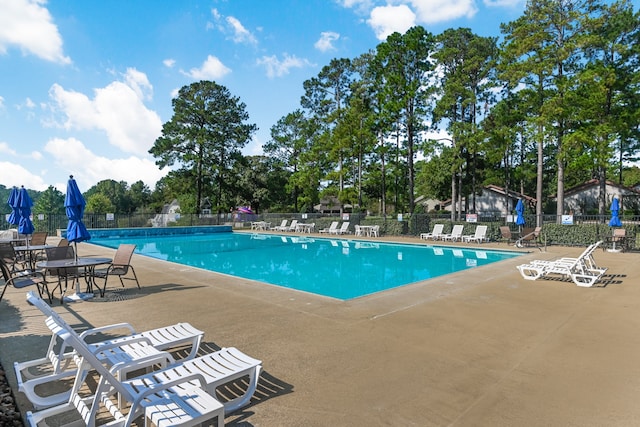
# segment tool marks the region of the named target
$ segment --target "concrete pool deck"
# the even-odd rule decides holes
[[[348,301],[340,301],[135,255],[132,261],[143,288],[128,283],[126,290],[109,293],[110,298],[52,306],[75,326],[84,327],[127,321],[140,331],[186,320],[205,332],[204,349],[233,346],[264,362],[258,391],[250,405],[225,417],[229,426],[617,426],[640,426],[640,405],[636,404],[640,388],[640,262],[639,253],[611,253],[597,249],[595,260],[609,269],[604,281],[592,289],[557,280],[524,281],[514,266],[532,259],[552,259],[562,256],[578,256],[584,248],[551,246],[543,253],[534,248],[517,258]],[[16,391],[12,362],[42,357],[50,339],[41,313],[25,302],[25,289],[9,288],[0,305],[0,361]],[[81,242],[77,247],[81,256],[113,256],[113,250]],[[32,408],[23,394],[15,392],[22,413]],[[491,243],[472,247],[510,249],[514,246]],[[396,242],[421,243],[419,239],[379,238]],[[117,290],[120,285],[116,278],[108,290]]]

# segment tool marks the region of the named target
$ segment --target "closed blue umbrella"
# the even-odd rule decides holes
[[[82,220],[86,203],[75,181],[71,175],[68,183],[64,206],[65,206],[67,217],[69,218],[66,236],[67,240],[74,243],[90,240],[91,237]]]
[[[20,218],[18,226],[18,230],[20,234],[27,235],[33,234],[34,228],[33,224],[30,217],[31,215],[31,207],[34,205],[26,189],[23,187],[19,190],[18,196],[17,203],[20,214]]]
[[[524,205],[522,201],[522,199],[519,199],[517,204],[515,208],[517,214],[516,223],[517,225],[521,226],[525,224],[524,213],[524,209],[525,211]]]
[[[68,222],[66,237],[68,241],[74,243],[74,252],[77,261],[77,243],[80,242],[90,240],[91,237],[82,220],[86,203],[78,187],[76,182],[71,175],[68,181],[67,190],[64,204],[69,221]],[[78,278],[76,278],[76,292],[74,295],[66,296],[64,300],[72,301],[85,300],[93,297],[93,294],[80,293]]]
[[[611,218],[609,222],[609,226],[614,227],[620,227],[622,226],[621,222],[619,218],[619,203],[617,198],[614,198],[613,200],[610,208],[611,212]]]
[[[13,187],[10,193],[9,197],[7,201],[8,205],[13,209],[9,216],[8,220],[9,224],[18,225],[20,221],[20,214],[18,204],[18,196],[19,192],[17,188]]]

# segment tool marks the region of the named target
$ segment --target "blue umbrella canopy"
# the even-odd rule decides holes
[[[611,218],[609,222],[609,226],[614,227],[619,227],[623,226],[619,218],[619,202],[617,198],[614,198],[613,200],[610,208],[611,212]]]
[[[19,219],[18,229],[19,233],[26,235],[32,234],[34,230],[33,224],[30,218],[31,214],[31,207],[34,205],[26,189],[23,186],[18,193],[17,203],[20,215],[20,221]]]
[[[18,204],[18,198],[19,192],[17,188],[13,187],[10,193],[9,197],[7,201],[8,205],[13,209],[9,216],[8,222],[13,225],[18,225],[20,221],[20,214]]]
[[[91,237],[82,220],[86,203],[75,181],[71,175],[68,183],[64,206],[65,205],[67,217],[69,218],[66,237],[69,242],[80,242],[89,240]]]
[[[525,224],[524,213],[524,209],[525,211],[524,205],[522,201],[522,199],[519,199],[517,204],[515,208],[517,214],[516,223],[518,225],[523,225]]]

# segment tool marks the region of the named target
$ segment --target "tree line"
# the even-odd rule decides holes
[[[436,36],[420,26],[392,35],[371,50],[355,58],[334,58],[315,76],[305,81],[299,107],[279,119],[270,129],[271,139],[263,146],[264,156],[246,156],[241,153],[256,131],[243,102],[215,81],[199,81],[183,87],[172,101],[173,115],[150,150],[160,167],[172,167],[152,191],[141,182],[133,184],[104,180],[85,193],[88,203],[87,211],[127,213],[142,209],[159,211],[165,203],[178,198],[183,213],[199,213],[206,200],[214,212],[227,212],[237,206],[251,206],[254,211],[309,212],[320,200],[331,196],[358,209],[376,214],[420,211],[416,196],[452,201],[451,220],[460,219],[463,212],[476,213],[475,198],[488,183],[536,197],[539,222],[543,212],[564,214],[564,189],[595,178],[600,179],[599,214],[608,210],[605,188],[606,179],[628,186],[640,183],[640,170],[633,165],[638,159],[640,123],[640,16],[628,0],[607,3],[597,0],[529,0],[521,17],[500,26],[501,38],[479,36],[467,28],[449,29]],[[61,196],[51,187],[42,194],[52,200]]]
[[[461,217],[462,212],[475,212],[475,197],[487,183],[535,196],[539,217],[544,210],[563,214],[564,189],[594,178],[600,179],[599,213],[606,211],[605,180],[613,180],[626,185],[637,183],[638,172],[632,165],[637,159],[639,123],[639,16],[627,0],[608,4],[595,0],[531,0],[520,17],[501,26],[502,38],[480,37],[467,28],[449,29],[436,36],[419,25],[402,34],[394,33],[374,49],[355,58],[335,58],[304,84],[300,107],[286,115],[271,127],[271,140],[263,146],[265,157],[244,157],[240,153],[256,128],[248,120],[244,104],[215,82],[198,82],[184,88],[174,102],[174,115],[151,150],[161,166],[181,165],[163,184],[175,191],[177,186],[192,198],[195,211],[206,194],[217,208],[246,204],[258,210],[310,211],[323,197],[334,196],[341,202],[377,213],[416,211],[416,194],[453,202],[452,219]],[[445,132],[442,138],[428,137],[436,131]],[[554,194],[557,204],[549,201]]]

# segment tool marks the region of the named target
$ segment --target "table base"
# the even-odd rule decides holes
[[[89,299],[94,298],[94,294],[92,293],[86,293],[76,292],[76,293],[69,295],[65,295],[63,298],[64,302],[74,302],[85,301]]]

